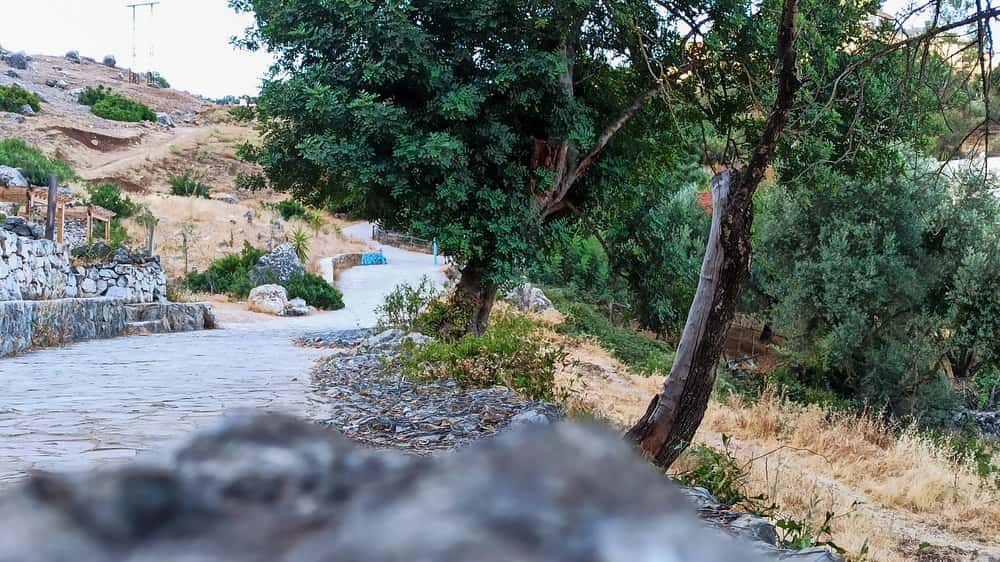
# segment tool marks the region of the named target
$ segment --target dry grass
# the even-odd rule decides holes
[[[943,449],[912,428],[901,432],[871,415],[855,416],[826,412],[819,408],[793,405],[770,391],[754,404],[736,397],[711,403],[696,441],[721,449],[723,434],[729,435],[738,461],[746,464],[749,475],[746,484],[751,495],[764,494],[780,507],[779,516],[822,523],[827,510],[839,515],[832,521],[833,541],[855,555],[867,544],[869,561],[896,562],[919,560],[991,560],[1000,554],[1000,543],[994,538],[1000,527],[998,495],[984,484],[966,464],[955,463]],[[569,357],[556,376],[570,410],[625,428],[640,417],[663,380],[633,375],[592,341],[564,340]]]

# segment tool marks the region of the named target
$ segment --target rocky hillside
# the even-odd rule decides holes
[[[94,183],[113,183],[121,187],[133,201],[150,209],[158,219],[158,249],[168,273],[177,277],[186,267],[204,269],[211,261],[241,248],[244,242],[257,246],[269,246],[300,226],[281,219],[269,205],[288,198],[265,189],[252,192],[236,190],[236,178],[260,173],[258,168],[235,157],[239,145],[258,141],[253,125],[233,119],[226,108],[203,100],[191,93],[128,80],[129,71],[84,57],[31,55],[25,64],[9,53],[0,66],[0,86],[18,86],[41,97],[40,110],[31,115],[0,111],[0,138],[21,139],[41,149],[46,156],[67,161],[81,179],[69,183],[69,188],[79,199],[85,199],[85,186]],[[79,93],[89,87],[101,87],[145,105],[158,114],[167,114],[172,125],[147,121],[131,123],[108,120],[93,114],[91,108],[78,102]],[[310,231],[312,256],[318,259],[354,248],[339,235],[336,222],[329,216],[324,226]],[[179,197],[171,194],[171,180],[185,175],[208,187],[208,198]],[[138,246],[145,240],[145,227],[127,220],[124,225]]]

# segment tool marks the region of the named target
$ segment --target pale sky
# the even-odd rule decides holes
[[[157,70],[176,88],[213,98],[229,95],[257,95],[260,82],[273,59],[267,53],[253,53],[236,49],[228,42],[233,35],[239,35],[253,20],[248,14],[237,14],[228,7],[226,0],[160,0],[151,21],[148,7],[136,8],[136,58],[138,71]],[[114,54],[120,67],[130,67],[132,60],[132,10],[124,6],[147,0],[0,0],[0,16],[3,32],[0,43],[5,49],[38,54],[61,56],[70,50],[77,50],[83,55],[100,60],[105,54]],[[150,39],[154,53],[150,57]]]

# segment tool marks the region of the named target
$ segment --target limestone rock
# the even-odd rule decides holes
[[[3,73],[7,76],[13,78],[20,78],[20,75],[13,69],[8,69]]]
[[[645,464],[616,434],[591,427],[568,424],[528,427],[442,456],[425,459],[361,448],[315,425],[274,415],[229,419],[225,427],[197,438],[163,468],[132,467],[76,476],[38,475],[0,498],[0,526],[6,530],[0,545],[0,560],[98,562],[211,560],[215,562],[386,562],[404,560],[416,562],[543,562],[569,560],[648,562],[758,562],[763,559],[746,544],[702,526],[675,487]]]
[[[46,86],[53,87],[58,89],[65,90],[68,88],[68,84],[64,80],[58,79],[60,80],[54,79],[50,79],[46,81]]]
[[[65,54],[65,58],[69,61],[77,64],[81,64],[81,58],[79,52],[75,50],[71,50]]]
[[[104,56],[102,60],[102,64],[109,67],[114,68],[116,67],[116,58],[112,55],[109,54]]]
[[[18,108],[18,113],[24,116],[31,116],[35,115],[34,109],[28,104],[24,104]]]
[[[280,316],[284,316],[288,307],[288,301],[287,292],[283,286],[272,284],[257,286],[250,293],[248,299],[248,306],[251,311]]]
[[[27,180],[19,169],[8,166],[0,165],[0,186],[15,187],[27,187],[29,184]]]
[[[161,126],[167,128],[173,128],[175,125],[173,120],[169,114],[164,112],[156,112],[156,122]]]
[[[27,70],[30,58],[22,51],[20,52],[12,53],[7,58],[7,64],[14,69],[23,70]]]
[[[300,298],[289,299],[285,314],[287,316],[291,316],[296,317],[301,316],[305,316],[316,310],[314,307],[309,306],[305,300]]]
[[[538,288],[526,283],[510,291],[504,298],[505,301],[511,303],[521,311],[543,312],[554,308],[552,303],[546,296],[542,290]]]
[[[276,247],[269,253],[261,257],[255,268],[250,274],[251,281],[255,283],[267,283],[276,281],[283,282],[287,281],[294,275],[304,273],[304,268],[290,243],[285,243]]]

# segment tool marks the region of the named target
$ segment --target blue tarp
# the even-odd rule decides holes
[[[362,254],[361,261],[361,265],[384,265],[388,263],[385,257],[382,253],[366,253]]]

